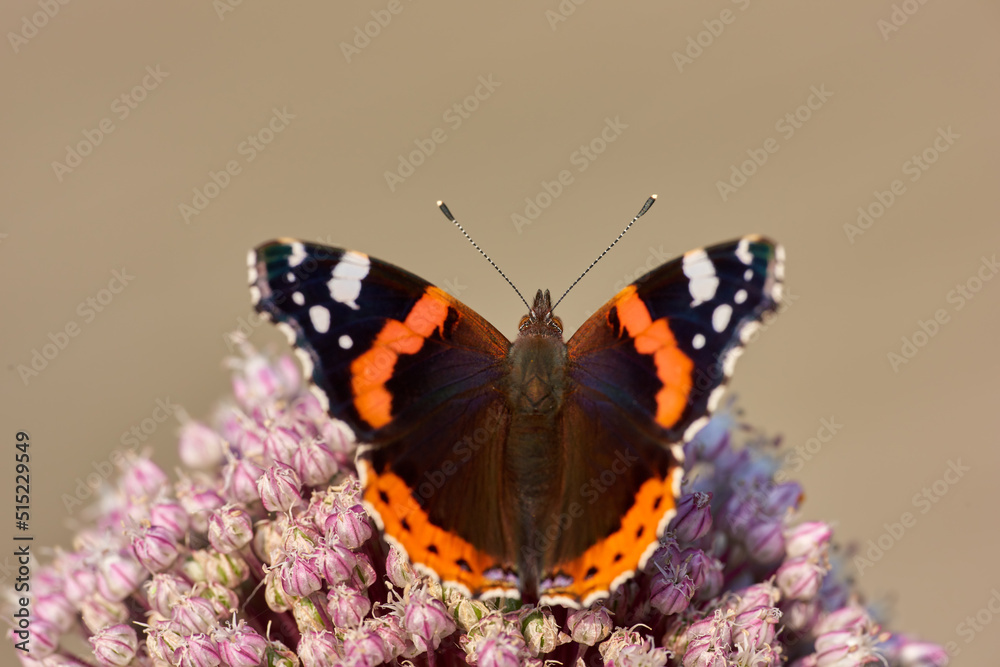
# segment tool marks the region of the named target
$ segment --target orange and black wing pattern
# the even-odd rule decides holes
[[[473,594],[517,596],[516,557],[507,518],[496,494],[476,494],[477,489],[498,484],[497,471],[509,420],[507,405],[498,390],[510,344],[494,327],[448,294],[404,270],[358,252],[282,238],[258,247],[249,258],[252,297],[257,310],[269,316],[288,335],[330,415],[348,424],[361,444],[357,461],[366,506],[389,542],[404,550],[416,567]],[[477,512],[455,512],[477,496]]]
[[[682,445],[694,435],[717,405],[739,355],[765,315],[775,310],[782,296],[783,250],[776,244],[760,236],[751,236],[693,251],[655,269],[627,287],[589,318],[568,342],[568,392],[562,415],[563,446],[568,456],[565,500],[559,516],[581,517],[548,548],[541,588],[544,599],[588,603],[603,596],[645,566],[675,510],[683,459]]]

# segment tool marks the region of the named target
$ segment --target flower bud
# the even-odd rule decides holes
[[[456,625],[441,601],[421,591],[414,591],[405,607],[404,626],[418,649],[422,651],[436,650],[442,639],[455,631]]]
[[[603,606],[569,612],[566,625],[573,641],[588,646],[592,646],[604,640],[610,633],[614,625],[610,615]]]
[[[160,572],[171,566],[179,554],[179,546],[175,537],[167,530],[158,526],[149,526],[142,529],[140,533],[132,537],[132,549],[139,563],[149,571],[153,573]]]
[[[678,541],[688,543],[693,542],[709,532],[712,527],[712,519],[710,502],[712,497],[712,493],[697,492],[684,495],[679,502],[676,515],[671,521],[668,529],[674,531]]]
[[[339,468],[336,458],[330,448],[321,440],[314,438],[304,438],[294,452],[292,458],[291,463],[300,476],[306,486],[314,487],[326,484],[338,472]]]
[[[117,624],[103,629],[94,634],[89,640],[95,657],[101,665],[108,667],[124,667],[130,663],[136,655],[138,648],[138,639],[135,631],[131,626],[124,624]]]
[[[327,608],[334,626],[338,628],[359,628],[371,609],[371,602],[367,594],[344,584],[339,584],[331,587],[327,595],[328,604]]]
[[[86,599],[80,607],[81,615],[85,626],[90,630],[92,634],[104,628],[127,621],[129,617],[129,611],[125,604],[119,601],[111,601],[98,594],[94,594]]]
[[[784,597],[790,600],[809,600],[815,598],[827,570],[816,563],[814,558],[810,556],[795,557],[784,561],[777,571],[776,576],[776,582]]]
[[[69,600],[66,595],[60,592],[40,593],[34,602],[33,609],[36,619],[51,624],[61,632],[66,632],[71,628],[76,619],[76,609]]]
[[[132,502],[139,502],[157,497],[160,491],[169,484],[168,478],[159,467],[147,457],[138,457],[130,460],[130,464],[125,470],[120,485],[126,496]]]
[[[228,628],[216,633],[215,637],[219,647],[220,657],[225,664],[231,667],[255,667],[260,664],[267,646],[267,640],[253,629],[246,625],[244,621],[240,621],[236,628]]]
[[[392,584],[401,588],[416,581],[418,577],[408,560],[396,547],[391,547],[388,554],[386,562],[386,568],[388,579]]]
[[[832,530],[828,525],[822,522],[805,522],[786,532],[785,538],[787,558],[792,558],[816,553],[829,543],[832,535]]]
[[[191,586],[182,578],[176,575],[168,573],[159,573],[153,575],[151,579],[145,583],[145,592],[151,608],[162,615],[167,617],[171,616],[171,609],[190,592]]]
[[[260,497],[257,486],[257,482],[263,474],[264,470],[248,458],[242,458],[229,460],[223,471],[223,494],[229,502],[248,504],[258,501]]]
[[[746,546],[750,556],[755,562],[762,564],[770,564],[780,559],[784,554],[785,547],[781,523],[776,521],[768,520],[757,524],[749,528],[746,539]]]
[[[343,644],[344,660],[346,664],[368,665],[376,665],[391,662],[393,657],[381,636],[375,631],[367,628],[348,629],[344,633]]]
[[[367,514],[361,506],[355,506],[332,514],[325,520],[325,533],[328,541],[336,542],[350,549],[357,549],[371,537],[373,533]]]
[[[209,520],[208,534],[211,545],[220,553],[229,553],[239,550],[248,544],[253,537],[253,527],[252,518],[246,510],[239,506],[230,503],[211,513]]]
[[[319,590],[322,584],[320,570],[315,556],[292,553],[279,567],[278,572],[281,579],[282,587],[288,594],[299,597],[307,596]]]
[[[179,601],[171,611],[171,620],[190,634],[210,632],[218,626],[216,613],[213,605],[205,598],[195,595],[191,595]]]
[[[670,578],[661,573],[654,575],[651,585],[650,596],[651,605],[664,615],[676,614],[686,610],[695,591],[694,585],[690,577],[684,576],[678,580]]]
[[[110,600],[117,601],[124,600],[137,590],[142,582],[148,577],[148,573],[131,553],[108,553],[101,558],[98,567],[97,589],[102,596]]]
[[[297,474],[290,466],[279,462],[269,467],[257,483],[259,494],[265,509],[274,512],[287,512],[294,508],[304,504],[300,491],[301,483]]]
[[[216,467],[223,462],[226,450],[224,441],[216,432],[207,426],[197,421],[187,421],[181,428],[178,446],[180,458],[185,465],[194,469],[206,469]]]
[[[220,651],[215,641],[208,635],[199,633],[186,637],[184,643],[174,652],[173,661],[180,667],[216,667],[221,664]]]
[[[296,651],[303,667],[333,667],[343,664],[340,658],[342,647],[341,643],[333,633],[325,630],[318,631],[306,631],[302,633]],[[269,660],[266,664],[271,665]],[[298,665],[297,661],[292,664]]]
[[[292,430],[282,427],[277,427],[269,430],[263,440],[265,456],[273,463],[279,462],[291,466],[295,452],[299,449],[301,439],[299,435]]]

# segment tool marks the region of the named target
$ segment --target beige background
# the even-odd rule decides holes
[[[168,399],[201,418],[228,388],[223,335],[250,314],[244,257],[248,248],[276,236],[295,236],[355,248],[396,263],[452,291],[511,336],[524,306],[433,206],[441,197],[525,294],[541,286],[562,292],[654,191],[660,202],[558,309],[570,331],[647,262],[753,231],[771,235],[787,246],[790,306],[745,354],[733,383],[749,421],[803,446],[831,416],[844,428],[795,473],[808,490],[803,516],[833,521],[840,541],[868,542],[908,510],[918,520],[860,580],[861,588],[895,616],[891,625],[961,649],[957,665],[994,664],[1000,620],[971,636],[958,625],[984,607],[996,587],[997,508],[1000,278],[990,281],[958,311],[947,295],[1000,250],[997,195],[997,6],[986,1],[905,2],[914,15],[890,33],[891,0],[833,2],[585,2],[552,28],[557,2],[410,2],[348,63],[342,49],[388,2],[271,4],[262,2],[67,3],[27,40],[11,39],[40,8],[35,2],[8,0],[1,8],[3,77],[0,254],[3,360],[1,470],[11,470],[15,430],[31,431],[33,526],[37,548],[70,540],[63,497],[121,446],[120,434],[152,416],[156,399]],[[534,223],[517,231],[510,218],[565,168],[574,179]],[[940,308],[950,319],[897,373],[886,357]],[[447,139],[393,192],[384,174],[438,127]],[[724,202],[716,184],[771,137],[780,149]],[[22,382],[17,369],[71,321],[81,330],[38,376]],[[178,209],[233,159],[242,170],[189,224]],[[850,242],[844,228],[897,178],[906,189],[880,219]],[[275,107],[295,117],[250,163],[238,146],[268,124]],[[608,117],[628,126],[582,173],[572,154],[599,135]],[[923,515],[912,497],[942,478],[950,460],[971,468]],[[115,127],[69,174],[52,167],[104,119]],[[136,278],[89,322],[77,305],[97,295],[121,267]],[[934,144],[940,127],[959,136],[914,183],[903,164]],[[500,84],[457,128],[443,114],[490,76]],[[807,101],[812,86],[833,93],[790,137],[775,124]],[[151,436],[157,462],[174,469],[176,420],[170,419]],[[118,98],[142,83],[149,67],[168,73],[124,119]],[[680,71],[674,57],[708,28],[725,29]],[[253,344],[285,346],[267,326],[254,329]],[[2,475],[0,498],[12,499],[12,473]]]

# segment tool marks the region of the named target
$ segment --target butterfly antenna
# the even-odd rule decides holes
[[[560,303],[573,288],[621,239],[626,233],[651,207],[655,203],[657,196],[654,194],[649,197],[639,212],[608,247],[603,251],[569,287],[559,299],[552,307],[552,311]]]
[[[462,233],[466,238],[504,279],[514,290],[530,312],[531,308],[520,292],[503,272],[478,245],[469,235],[459,222],[457,221],[443,201],[438,201],[437,205],[442,212]]]

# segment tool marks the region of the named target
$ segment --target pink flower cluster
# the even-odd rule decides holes
[[[246,346],[243,358],[234,361],[234,400],[220,408],[212,427],[192,420],[180,430],[180,455],[187,469],[175,483],[147,456],[130,460],[116,486],[100,501],[94,523],[76,534],[72,551],[60,552],[34,575],[29,653],[18,653],[25,667],[124,666],[234,667],[411,664],[500,667],[558,662],[565,665],[724,667],[841,667],[882,663],[897,667],[935,667],[948,663],[942,648],[883,631],[831,564],[831,529],[821,522],[795,522],[803,490],[794,482],[776,483],[775,442],[737,423],[731,404],[719,412],[686,447],[686,482],[678,513],[646,570],[599,604],[579,610],[470,599],[416,573],[398,552],[385,546],[361,504],[351,431],[325,414],[316,398],[305,389],[296,365],[287,356],[273,362]]]

